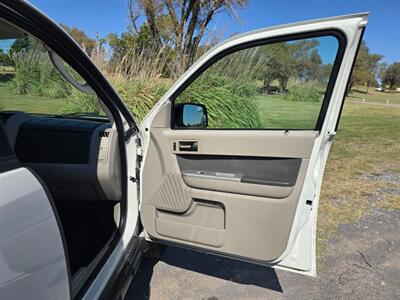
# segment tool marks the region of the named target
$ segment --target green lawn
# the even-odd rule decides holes
[[[379,92],[374,90],[374,88],[370,88],[368,94],[365,93],[365,88],[357,88],[352,91],[349,95],[348,99],[354,101],[358,101],[362,102],[364,98],[364,102],[381,103],[386,104],[388,100],[390,104],[400,104],[400,92],[391,92],[393,93],[385,92]]]
[[[265,128],[281,128],[304,129],[314,129],[318,116],[321,104],[320,102],[304,102],[286,101],[279,95],[261,95],[256,98],[259,104],[259,113],[262,125]]]
[[[0,110],[22,111],[26,112],[35,113],[60,114],[62,114],[64,109],[66,105],[67,99],[58,99],[28,95],[14,95],[9,92],[8,88],[5,83],[0,83]]]

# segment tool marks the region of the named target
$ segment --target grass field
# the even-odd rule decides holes
[[[400,93],[398,92],[391,92],[393,93],[385,92],[380,92],[376,91],[372,88],[370,88],[368,94],[365,93],[365,89],[364,87],[362,88],[357,88],[349,94],[348,100],[354,101],[358,101],[362,102],[363,100],[368,103],[382,103],[386,104],[388,102],[391,104],[400,104]]]
[[[282,96],[276,95],[260,95],[257,99],[259,106],[259,113],[263,128],[281,128],[304,129],[313,129],[317,120],[321,104],[320,102],[304,102],[286,101],[282,99]]]
[[[326,168],[321,194],[317,235],[318,239],[319,255],[323,255],[326,242],[336,231],[338,225],[358,221],[367,211],[370,204],[370,198],[376,194],[383,199],[377,205],[390,209],[400,209],[400,196],[382,193],[383,189],[397,189],[393,184],[384,180],[370,180],[367,175],[377,176],[381,174],[392,173],[400,174],[400,108],[393,108],[347,103],[344,108],[337,135],[333,144]]]
[[[14,95],[10,93],[6,84],[4,83],[0,83],[0,110],[22,111],[26,112],[35,113],[62,114],[66,104],[67,99],[58,99],[28,95]]]

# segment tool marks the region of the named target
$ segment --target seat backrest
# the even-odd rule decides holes
[[[4,126],[2,122],[0,122],[0,171],[16,168],[19,166],[19,163],[14,153],[14,152],[9,143],[8,137],[7,137]]]
[[[34,116],[24,113],[16,113],[10,117],[6,120],[4,128],[5,132],[7,135],[11,148],[15,151],[15,146],[19,130],[20,127],[22,123],[30,119],[35,118]]]

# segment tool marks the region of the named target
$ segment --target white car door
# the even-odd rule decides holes
[[[140,215],[148,240],[173,244],[311,275],[316,273],[315,256],[316,226],[319,196],[323,174],[330,147],[338,125],[348,80],[367,21],[368,13],[358,14],[303,22],[263,29],[234,37],[211,49],[182,76],[158,103],[141,124],[143,159],[141,170]],[[232,113],[220,114],[220,106],[224,106],[221,85],[217,87],[208,72],[222,76],[219,70],[226,69],[223,86],[239,87],[232,80],[254,75],[254,84],[259,86],[270,77],[281,86],[280,92],[270,96],[260,92],[253,110],[246,111],[244,91],[233,93],[235,103],[226,108]],[[295,60],[309,50],[308,55],[318,52],[321,70],[313,75],[314,81],[319,83],[318,88],[307,88],[312,83],[305,71],[288,70],[298,77],[290,83],[278,66],[283,53],[289,48],[294,55],[287,59]],[[315,100],[296,98],[296,89],[308,89]],[[263,124],[254,119],[244,120],[255,111],[263,118]],[[263,62],[262,53],[266,53],[267,69],[257,70]],[[271,68],[277,74],[269,76]],[[222,101],[210,101],[214,96]],[[325,68],[330,70],[328,76],[324,72]],[[298,101],[305,101],[302,107]]]
[[[0,271],[0,299],[24,299],[29,295],[29,299],[70,299],[70,278],[67,264],[66,249],[62,239],[61,226],[50,198],[50,194],[46,192],[44,186],[31,170],[19,166],[18,162],[11,149],[1,123],[0,124]]]

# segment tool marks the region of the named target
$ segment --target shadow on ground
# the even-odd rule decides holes
[[[283,292],[276,273],[274,269],[269,268],[227,258],[206,254],[205,253],[169,246],[159,260],[150,258],[145,259],[139,269],[127,296],[127,299],[138,299],[136,298],[146,299],[150,298],[150,284],[156,264],[165,264],[171,271],[164,280],[168,281],[167,277],[174,275],[174,269],[183,269],[192,272],[199,273],[208,277],[214,278],[218,278],[224,281],[228,281],[242,285],[248,285],[257,286],[264,289],[269,289],[278,292]]]

